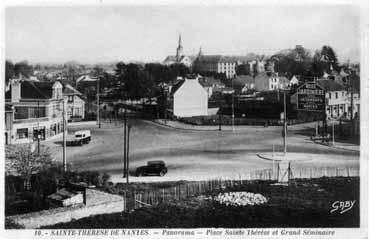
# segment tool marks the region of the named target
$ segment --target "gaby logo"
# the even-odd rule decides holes
[[[354,204],[355,204],[356,200],[352,200],[354,201],[336,201],[332,203],[332,207],[333,209],[329,212],[332,213],[336,211],[337,211],[341,214],[342,214],[348,211],[353,208]]]

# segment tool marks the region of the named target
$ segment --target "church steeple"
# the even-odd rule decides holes
[[[200,45],[198,56],[199,58],[202,54],[202,47]]]
[[[182,53],[183,49],[181,41],[181,33],[179,36],[177,51],[176,54],[177,61],[179,61],[179,58],[183,55]]]

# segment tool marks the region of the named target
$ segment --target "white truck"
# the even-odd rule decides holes
[[[72,145],[77,145],[82,146],[84,144],[88,144],[91,140],[91,135],[90,130],[80,130],[82,131],[77,131],[74,133],[74,137],[70,138],[67,142],[67,145],[74,146]]]

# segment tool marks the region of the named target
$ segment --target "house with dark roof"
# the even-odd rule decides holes
[[[26,143],[30,143],[38,139],[43,140],[59,135],[63,132],[63,107],[65,110],[66,102],[63,93],[63,85],[59,82],[39,82],[15,79],[10,83],[10,88],[5,95],[6,101],[5,103],[7,111],[6,123],[9,127],[6,133],[6,142],[10,144]]]
[[[352,93],[349,89],[338,83],[334,80],[330,79],[320,79],[316,82],[324,89],[326,96],[326,114],[328,118],[341,118],[339,117],[347,118],[351,118],[351,107],[353,107],[352,110],[353,116],[359,114],[360,108],[360,97],[359,92],[353,91],[352,100],[352,105],[351,102],[351,93]]]
[[[83,97],[83,94],[69,84],[66,84],[63,91],[63,95],[67,98],[67,120],[70,121],[80,121],[84,119],[85,115],[85,101]]]
[[[239,75],[234,78],[232,83],[231,86],[235,91],[236,94],[241,94],[246,92],[255,88],[255,80],[252,76],[246,75]]]

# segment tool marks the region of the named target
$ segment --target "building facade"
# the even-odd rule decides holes
[[[315,85],[315,89],[310,89],[313,90],[323,91],[324,97],[325,102],[323,107],[325,111],[326,119],[351,119],[351,111],[353,118],[359,118],[360,108],[360,96],[358,91],[352,90],[354,91],[349,90],[331,79],[320,79],[316,80],[316,84],[313,82],[307,82],[302,85],[297,89],[297,93],[291,96],[291,104],[298,106],[299,102],[298,95],[299,89],[304,87],[306,84]]]
[[[172,87],[170,95],[171,95],[171,98],[173,110],[173,115],[177,117],[182,117],[203,116],[208,115],[208,95],[206,91],[199,82],[197,78],[193,79],[189,79],[185,78],[180,80]]]
[[[225,56],[217,55],[203,55],[199,54],[194,63],[196,70],[200,72],[209,72],[224,73],[228,79],[229,79],[233,78],[236,74],[236,68],[238,64],[238,61],[236,57]]]
[[[260,91],[273,91],[281,89],[287,89],[289,86],[289,81],[286,77],[282,76],[278,76],[278,74],[276,73],[266,74],[268,73],[259,73],[255,78],[255,90]]]
[[[52,83],[44,82],[12,81],[10,89],[6,94],[6,110],[5,124],[7,128],[5,133],[6,139],[6,143],[10,144],[31,143],[38,139],[45,140],[62,133],[63,131],[63,108],[66,109],[66,101],[62,94],[63,85],[59,82]]]
[[[349,91],[344,87],[333,80],[329,79],[321,79],[317,81],[320,86],[325,90],[326,106],[326,114],[328,119],[337,119],[342,117],[347,119],[351,118],[351,111],[354,117],[359,114],[360,108],[360,99],[359,92],[355,91]]]
[[[82,93],[78,91],[70,85],[68,83],[64,88],[63,95],[66,97],[67,101],[67,120],[70,121],[80,121],[84,119],[85,117],[85,102],[83,98],[82,97]]]

